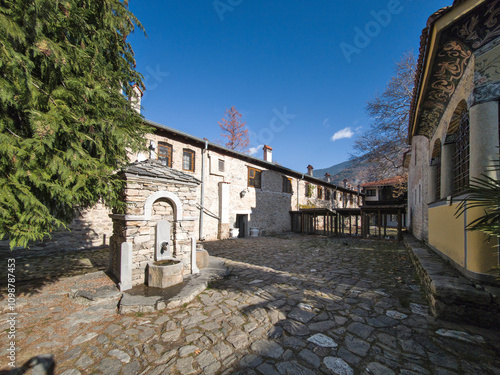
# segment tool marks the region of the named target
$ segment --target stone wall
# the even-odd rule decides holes
[[[430,163],[429,142],[427,138],[423,136],[414,136],[412,142],[410,166],[408,176],[408,208],[409,224],[413,235],[420,240],[428,241],[428,211],[427,207],[428,203],[428,184],[429,170],[428,166]]]
[[[168,220],[171,224],[171,231],[170,250],[173,256],[183,260],[185,271],[190,273],[191,261],[191,237],[198,238],[197,226],[200,214],[195,204],[199,201],[199,186],[195,184],[187,184],[183,183],[152,180],[138,176],[127,176],[127,187],[125,191],[125,199],[128,205],[125,215],[113,215],[114,227],[114,232],[111,250],[111,260],[113,273],[119,280],[120,276],[120,247],[123,242],[132,243],[132,285],[146,283],[146,268],[149,262],[154,261],[156,237],[156,226],[159,220]],[[153,194],[160,196],[152,205],[150,217],[141,218],[145,213],[145,201]],[[180,204],[182,206],[183,216],[179,217]],[[171,196],[178,197],[179,203],[174,201]],[[160,197],[163,193],[168,197]]]
[[[109,244],[109,239],[113,232],[113,227],[111,219],[109,217],[110,210],[103,204],[99,203],[91,209],[82,210],[68,226],[68,229],[65,229],[51,233],[50,238],[48,237],[43,241],[39,241],[33,242],[28,245],[30,249],[41,251],[46,248],[62,250],[76,250],[107,245]],[[9,248],[9,242],[5,240],[0,242],[0,247],[5,249]]]
[[[325,196],[327,187],[323,185],[323,199],[317,199],[318,184],[311,183],[313,193],[311,197],[306,197],[306,187],[308,183],[300,178],[293,177],[283,172],[272,170],[243,158],[233,157],[216,150],[210,145],[207,150],[188,139],[179,140],[159,134],[148,134],[146,139],[156,145],[160,142],[165,142],[173,146],[172,167],[202,180],[202,174],[205,183],[204,190],[203,238],[209,240],[228,238],[230,229],[236,227],[239,219],[243,218],[247,224],[244,235],[249,236],[249,228],[258,228],[261,234],[279,233],[291,230],[291,222],[290,211],[305,207],[328,208],[332,209],[344,207],[359,207],[357,194],[353,192],[353,200],[350,199],[350,193],[331,190],[331,199],[326,201]],[[194,172],[182,170],[182,151],[187,148],[195,152]],[[261,188],[248,187],[248,168],[254,168],[262,171]],[[283,177],[291,179],[292,193],[283,193]],[[158,158],[156,152],[151,150],[150,155],[143,155],[142,157]],[[219,160],[224,164],[224,171],[219,170]],[[228,185],[221,189],[221,184]],[[137,155],[131,159],[137,160]]]

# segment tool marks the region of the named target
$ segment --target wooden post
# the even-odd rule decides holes
[[[386,212],[383,216],[384,228],[384,238],[386,238],[387,234],[387,214]]]
[[[379,208],[378,213],[378,237],[380,240],[381,236],[381,212]]]
[[[402,241],[403,237],[402,236],[402,210],[400,209],[398,209],[398,241]]]
[[[352,216],[353,215],[349,214],[349,235],[352,236]]]

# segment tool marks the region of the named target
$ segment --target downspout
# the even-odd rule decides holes
[[[208,148],[208,141],[205,141],[205,147],[202,151],[202,157],[201,178],[201,191],[200,206],[201,206],[200,210],[199,231],[199,240],[203,240],[203,226],[204,204],[204,196],[205,184],[204,180],[205,170],[205,155]]]

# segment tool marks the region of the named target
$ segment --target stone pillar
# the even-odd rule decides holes
[[[455,149],[455,145],[454,141],[450,140],[444,143],[442,148],[441,161],[441,191],[440,198],[443,199],[453,194],[453,187],[454,165],[453,160]],[[450,136],[447,136],[448,139]]]
[[[132,258],[133,244],[129,242],[122,242],[120,250],[120,278],[119,287],[120,291],[124,291],[132,288]]]
[[[470,109],[470,121],[469,132],[470,136],[469,149],[470,160],[469,163],[469,173],[470,179],[474,178],[479,178],[483,174],[487,175],[492,178],[498,178],[496,171],[489,171],[494,160],[498,160],[499,150],[499,124],[498,101],[491,101],[472,106]]]
[[[437,197],[437,178],[441,178],[437,176],[437,165],[434,160],[433,160],[430,165],[429,170],[428,168],[429,173],[428,184],[428,202],[426,203],[431,203],[439,199],[439,197]]]
[[[221,182],[219,185],[219,238],[222,239],[229,237],[229,229],[230,225],[229,220],[229,183]]]
[[[192,237],[191,240],[191,273],[194,274],[198,274],[200,271],[197,265],[197,245],[195,237]]]

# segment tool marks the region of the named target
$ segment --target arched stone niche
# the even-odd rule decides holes
[[[155,161],[149,160],[132,164],[125,169],[122,175],[126,182],[124,197],[127,206],[125,214],[110,214],[113,221],[113,235],[110,241],[110,266],[108,271],[120,282],[120,289],[125,290],[146,281],[146,266],[154,260],[156,241],[156,225],[159,220],[168,220],[171,226],[170,251],[174,257],[182,260],[186,271],[191,271],[191,238],[197,238],[198,231],[199,209],[195,206],[199,199],[200,190],[199,186],[201,182],[193,177],[165,166]]]

